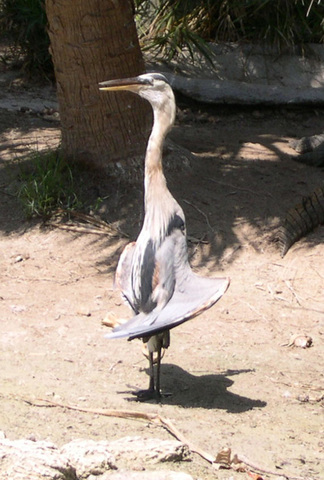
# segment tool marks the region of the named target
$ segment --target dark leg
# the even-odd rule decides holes
[[[160,384],[161,363],[162,357],[162,348],[168,348],[170,344],[170,335],[168,330],[167,330],[157,335],[143,340],[147,342],[149,354],[148,353],[149,365],[149,374],[150,378],[148,390],[143,390],[133,393],[137,396],[138,400],[143,401],[151,399],[161,399]],[[154,375],[154,371],[153,352],[157,352],[156,367],[156,381]],[[163,396],[168,396],[171,394],[165,394],[164,392]]]
[[[161,349],[160,347],[157,353],[156,373],[156,393],[157,397],[159,397],[161,396],[160,389],[160,376],[161,358]]]
[[[160,389],[159,385],[160,383],[159,379],[159,375],[161,355],[161,350],[159,350],[158,355],[158,364],[157,362],[158,367],[157,371],[158,375],[156,386],[156,389],[155,386],[154,371],[153,352],[149,352],[149,375],[150,377],[148,390],[141,390],[135,393],[139,401],[144,401],[159,398],[160,396]]]
[[[155,383],[154,378],[154,367],[153,356],[153,352],[149,352],[149,378],[150,376],[149,383],[149,387],[148,391],[154,392],[155,388],[154,387]]]
[[[156,374],[155,393],[155,398],[159,399],[163,396],[164,397],[168,397],[172,395],[171,393],[163,392],[163,394],[161,394],[160,387],[160,378],[161,368],[162,352],[162,348],[159,348],[157,352],[156,369]]]

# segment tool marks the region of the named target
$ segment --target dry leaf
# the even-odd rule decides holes
[[[242,473],[247,472],[247,468],[246,464],[242,462],[237,462],[239,463],[232,463],[232,467],[234,471]]]
[[[306,335],[300,334],[295,334],[291,336],[291,337],[288,344],[289,347],[294,346],[292,347],[308,348],[312,345],[313,341],[311,337]]]
[[[254,480],[264,480],[264,478],[258,474],[250,472],[251,471],[247,471],[248,475]]]
[[[119,318],[112,312],[108,312],[105,317],[102,321],[102,325],[112,328],[114,328],[128,321],[127,319],[123,319]]]
[[[218,469],[219,468],[231,468],[231,449],[226,447],[224,447],[218,452],[215,461],[215,463],[219,465]]]

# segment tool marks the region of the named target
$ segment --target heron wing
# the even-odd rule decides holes
[[[135,301],[134,295],[131,283],[131,273],[132,265],[136,244],[136,242],[132,242],[127,244],[122,253],[119,259],[116,271],[115,278],[115,286],[121,291],[124,298],[135,313],[136,312]]]
[[[229,285],[229,278],[214,278],[200,277],[193,273],[189,266],[185,278],[181,282],[181,288],[176,287],[172,297],[162,310],[155,308],[150,313],[146,314],[142,312],[135,316],[126,323],[115,328],[106,338],[118,338],[127,337],[130,339],[151,336],[172,328],[198,315],[212,306],[220,299],[227,289]]]
[[[176,272],[179,264],[183,265],[187,264],[186,241],[185,236],[180,228],[173,228],[158,245],[154,243],[147,232],[142,233],[138,240],[133,260],[131,284],[136,302],[137,311],[149,313],[155,309],[163,309],[174,293],[176,282]]]

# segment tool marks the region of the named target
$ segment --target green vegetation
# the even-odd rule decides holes
[[[192,55],[196,48],[209,57],[207,42],[239,42],[262,43],[274,46],[280,49],[292,45],[302,45],[312,42],[321,44],[324,40],[324,6],[322,0],[135,0],[137,26],[142,48],[160,55],[169,60],[181,53],[183,47],[187,47]],[[49,38],[46,31],[47,22],[44,4],[46,0],[0,0],[0,36],[8,39],[12,46],[12,51],[16,58],[23,58],[23,70],[30,74],[40,73],[47,76],[53,74],[53,67],[49,51]]]
[[[75,179],[75,175],[72,169],[63,159],[59,152],[55,151],[51,151],[44,153],[34,152],[28,160],[24,159],[24,165],[20,165],[20,179],[21,185],[19,189],[18,196],[22,202],[26,213],[29,218],[35,216],[41,216],[45,217],[50,216],[53,212],[59,208],[70,210],[76,209],[81,207],[81,203],[76,193],[78,183]],[[28,167],[24,166],[28,164]]]
[[[180,54],[184,46],[188,48],[193,58],[195,48],[202,52],[209,58],[210,53],[207,44],[210,39],[210,35],[208,33],[210,20],[209,16],[214,8],[210,7],[211,1],[165,0],[154,1],[146,0],[134,0],[137,7],[136,21],[142,50],[148,50],[159,55],[168,60]]]
[[[53,72],[53,67],[49,49],[50,41],[46,30],[47,20],[45,9],[45,0],[0,0],[0,36],[6,39],[10,45],[10,54],[11,58],[22,65],[22,70],[27,74],[39,74],[43,76],[52,76]]]
[[[171,0],[135,0],[137,8],[137,22],[142,48],[161,54],[164,58],[171,59],[181,51],[185,45],[191,53],[194,47],[204,51],[208,42],[238,42],[266,44],[280,49],[293,45],[303,45],[310,42],[319,43],[324,42],[324,6],[322,1],[315,0]]]

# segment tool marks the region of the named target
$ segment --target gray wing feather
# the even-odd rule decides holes
[[[126,245],[120,257],[117,267],[115,277],[115,286],[120,290],[132,309],[136,312],[134,295],[131,283],[131,275],[132,265],[136,244],[136,242],[133,242]]]
[[[115,328],[112,333],[106,335],[106,338],[118,338],[127,337],[130,339],[154,335],[161,332],[172,328],[196,316],[213,305],[220,299],[227,289],[229,285],[229,278],[213,278],[199,277],[189,270],[186,279],[181,282],[181,290],[176,289],[172,297],[162,310],[155,309],[151,312],[147,314],[141,313],[135,316],[126,323]]]
[[[216,303],[227,290],[229,283],[229,278],[213,278],[201,277],[193,273],[188,262],[186,239],[183,229],[175,228],[168,235],[156,251],[154,260],[158,271],[158,284],[151,290],[152,309],[139,312],[134,309],[137,314],[127,322],[114,328],[112,332],[104,337],[108,338],[119,338],[126,337],[130,339],[150,336],[172,328],[196,316]],[[136,260],[136,253],[135,244],[130,244],[125,248],[118,265],[116,277],[116,282],[126,298],[129,297],[130,301],[136,302],[134,298],[131,277],[132,266]],[[145,261],[142,267],[145,271]]]

